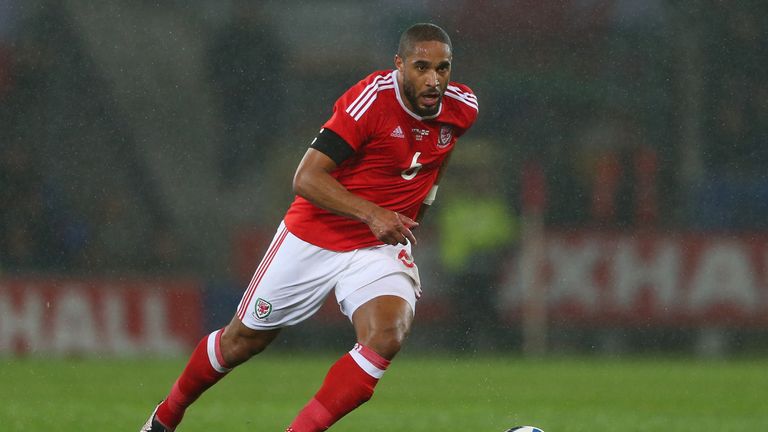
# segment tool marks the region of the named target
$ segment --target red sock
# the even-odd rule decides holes
[[[193,352],[186,367],[173,386],[169,394],[159,407],[156,414],[159,422],[168,428],[173,429],[180,423],[186,409],[190,405],[205,391],[221,379],[229,370],[224,363],[220,348],[220,339],[223,330],[218,330],[204,337]]]
[[[345,415],[371,398],[374,388],[388,366],[390,362],[363,345],[357,344],[353,349],[338,360],[330,369],[319,391],[300,412],[286,432],[311,432],[324,431]]]

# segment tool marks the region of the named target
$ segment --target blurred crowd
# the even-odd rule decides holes
[[[519,242],[519,220],[529,204],[541,209],[545,225],[556,229],[661,230],[716,229],[724,232],[768,229],[768,142],[768,74],[764,65],[768,43],[766,2],[701,0],[684,5],[666,1],[595,0],[503,2],[458,0],[449,2],[397,2],[370,34],[387,34],[391,40],[374,42],[393,52],[394,34],[415,20],[430,20],[443,25],[456,40],[455,77],[470,84],[481,98],[481,114],[476,128],[461,142],[468,150],[466,161],[453,158],[462,179],[475,178],[482,194],[463,190],[464,182],[443,193],[450,200],[436,207],[435,232],[443,233],[438,265],[448,274],[471,279],[488,257],[503,256]],[[131,144],[131,126],[115,106],[111,91],[72,20],[71,11],[57,2],[37,2],[44,7],[24,8],[22,1],[0,0],[0,271],[4,273],[42,272],[86,273],[179,271],[194,268],[197,258],[184,249],[189,240],[174,229],[174,222],[145,169],[146,162]],[[315,59],[296,40],[302,40],[274,20],[281,5],[229,1],[214,21],[209,16],[219,3],[199,1],[192,6],[170,2],[182,15],[207,23],[208,36],[200,49],[213,99],[209,108],[221,120],[217,144],[218,182],[225,189],[261,172],[285,145],[282,141],[287,125],[306,124],[309,131],[327,117],[335,95],[382,63],[372,63],[368,53],[335,45],[349,63],[339,65],[334,57]],[[124,181],[102,179],[104,161],[74,155],[91,151],[111,146]],[[451,237],[477,211],[487,218],[487,225],[478,224],[474,244],[465,244]],[[301,107],[288,106],[286,94],[300,94]],[[291,15],[304,6],[299,2],[287,2]],[[683,165],[699,168],[683,179]],[[690,121],[699,134],[683,133]],[[492,267],[480,269],[485,277],[494,277]],[[686,90],[693,76],[700,77],[692,90]],[[681,61],[681,53],[691,53],[689,62]],[[686,139],[694,152],[682,151]]]
[[[124,156],[115,144],[120,138],[112,119],[104,120],[96,118],[96,110],[103,109],[105,95],[97,91],[97,81],[91,80],[92,68],[61,7],[53,3],[44,8],[23,9],[22,2],[0,2],[0,126],[0,274],[69,274],[92,275],[159,272],[182,267],[178,241],[158,211],[146,211],[145,197],[150,193],[141,188],[139,182],[121,186],[108,176],[111,170],[116,170],[111,161],[94,154],[89,166],[79,165],[88,160],[86,141],[94,143],[119,160]],[[99,127],[109,130],[110,136],[99,136]],[[141,176],[141,171],[131,170],[128,175]],[[95,175],[97,168],[107,174],[103,177]],[[130,159],[123,164],[132,167]]]

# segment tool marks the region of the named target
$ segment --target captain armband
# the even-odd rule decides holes
[[[438,188],[438,185],[433,185],[423,202],[423,204],[428,205],[432,205],[436,197],[437,192]]]
[[[354,150],[343,138],[333,131],[323,127],[309,146],[323,153],[334,161],[338,165],[339,165],[354,154]]]

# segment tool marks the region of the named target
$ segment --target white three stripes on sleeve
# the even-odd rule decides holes
[[[460,101],[478,111],[478,104],[476,96],[470,93],[464,92],[456,86],[448,86],[445,95],[452,98]]]
[[[357,98],[349,105],[345,111],[357,121],[358,121],[375,100],[379,91],[394,88],[394,85],[391,74],[387,76],[380,76],[374,79],[374,81],[367,86],[365,88]]]
[[[447,89],[452,91],[459,95],[460,95],[464,97],[469,100],[471,100],[477,102],[477,98],[474,94],[467,92],[462,91],[459,87],[451,85],[450,84],[447,88]]]

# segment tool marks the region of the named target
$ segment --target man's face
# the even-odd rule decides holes
[[[406,53],[406,58],[395,55],[395,65],[399,72],[399,82],[401,93],[405,98],[404,102],[408,108],[421,117],[429,117],[438,113],[443,95],[450,80],[452,54],[448,44],[436,41],[415,42],[410,52]]]

